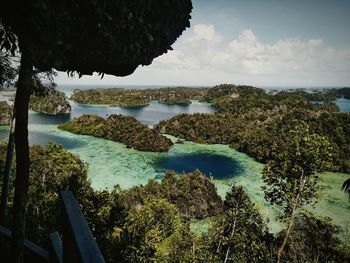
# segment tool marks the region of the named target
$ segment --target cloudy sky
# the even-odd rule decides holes
[[[193,0],[193,7],[191,26],[178,40],[173,46],[174,50],[155,59],[151,65],[146,67],[140,67],[130,76],[121,78],[107,75],[101,80],[97,76],[78,78],[68,78],[65,73],[59,73],[56,83],[64,84],[121,85],[185,85],[206,86],[224,83],[246,84],[264,87],[317,87],[350,86],[350,0],[200,0]]]

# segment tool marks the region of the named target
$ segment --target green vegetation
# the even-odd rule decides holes
[[[345,88],[337,89],[333,89],[329,92],[335,94],[336,94],[337,98],[341,98],[342,97],[346,99],[350,99],[350,88],[348,87],[343,87]]]
[[[198,171],[179,175],[169,171],[161,181],[150,180],[147,185],[135,187],[128,190],[121,190],[117,185],[112,192],[93,190],[87,177],[86,164],[57,144],[49,143],[47,147],[35,146],[30,147],[31,166],[26,235],[31,240],[44,245],[47,240],[47,235],[54,230],[60,229],[59,216],[60,207],[59,200],[59,191],[68,189],[72,191],[80,203],[82,210],[107,262],[243,262],[274,262],[277,249],[284,232],[275,236],[268,233],[266,223],[241,187],[235,186],[228,192],[224,201],[220,199],[212,182]],[[316,218],[309,214],[300,214],[296,217],[293,234],[288,242],[282,259],[286,262],[346,262],[350,260],[349,248],[344,246],[337,236],[339,230],[326,218]],[[190,230],[190,223],[197,218],[211,218],[213,223],[206,233],[196,234]],[[6,143],[1,143],[0,148],[0,170],[4,167],[6,151]],[[13,208],[14,182],[10,181],[10,213]],[[15,163],[11,174],[15,173],[16,168]]]
[[[220,262],[269,262],[274,252],[273,236],[268,233],[267,226],[245,192],[242,187],[234,186],[229,193],[227,193],[224,203],[224,212],[218,219],[216,223],[209,232],[209,243],[212,251],[217,251]]]
[[[189,105],[191,102],[191,100],[203,100],[203,96],[207,93],[208,88],[199,88],[179,87],[175,87],[173,88],[148,89],[142,91],[149,95],[149,97],[153,100],[157,100],[161,103],[168,104],[174,104]]]
[[[144,151],[167,151],[173,143],[160,133],[168,133],[184,139],[205,143],[223,143],[243,151],[266,163],[263,175],[266,199],[273,204],[280,205],[284,212],[279,218],[288,225],[286,230],[274,235],[268,232],[267,223],[241,187],[233,186],[223,202],[218,194],[212,181],[197,171],[179,175],[168,171],[161,181],[151,180],[144,186],[138,186],[122,191],[117,185],[112,192],[93,190],[87,178],[86,165],[76,156],[68,152],[58,145],[50,143],[47,147],[35,146],[30,147],[30,182],[26,233],[29,239],[45,245],[47,234],[60,228],[58,221],[59,208],[58,195],[60,190],[71,189],[77,198],[107,262],[273,262],[277,261],[286,262],[348,262],[350,258],[349,249],[338,238],[339,229],[327,218],[318,218],[300,211],[303,205],[312,203],[317,193],[317,174],[325,169],[344,171],[350,171],[350,147],[349,113],[341,113],[334,103],[319,105],[311,103],[309,95],[301,91],[266,94],[261,90],[251,87],[221,85],[203,93],[189,95],[214,103],[220,110],[214,114],[182,114],[160,124],[153,130],[141,124],[134,118],[118,115],[112,115],[106,119],[93,115],[85,115],[59,127],[74,133],[90,135],[124,143],[129,147]],[[199,219],[211,220],[211,228],[200,234],[191,231],[190,224]],[[5,144],[0,144],[0,170],[3,170],[6,151]],[[11,215],[13,210],[14,182],[11,181],[9,206]],[[165,94],[173,94],[170,87]],[[347,180],[343,188],[349,189]],[[171,96],[164,101],[172,101]],[[17,170],[14,165],[12,175]],[[178,103],[181,98],[175,96]],[[7,224],[12,220],[9,216]]]
[[[6,101],[0,101],[0,125],[10,125],[11,120],[12,116],[12,107],[9,105],[8,105]]]
[[[12,59],[11,58],[11,52],[6,52],[4,48],[2,47],[1,46],[0,55],[0,91],[4,90],[8,90],[8,88],[14,85],[14,81],[17,73],[17,70],[14,68]],[[0,33],[1,37],[4,33],[3,27],[1,21],[0,22]],[[2,40],[1,42],[2,36],[0,39],[0,43],[2,42]]]
[[[71,107],[64,93],[56,90],[52,90],[48,93],[40,96],[41,95],[31,95],[30,101],[29,104],[29,108],[34,111],[51,115],[68,114],[70,113],[71,109]]]
[[[267,95],[264,90],[256,87],[243,85],[222,84],[209,88],[198,88],[180,87],[168,88],[146,89],[142,90],[138,89],[130,89],[114,88],[104,89],[74,90],[71,99],[78,103],[87,104],[103,104],[113,106],[144,106],[149,104],[151,100],[157,100],[161,103],[168,104],[176,104],[187,105],[191,103],[191,100],[196,100],[218,104],[224,103],[223,98],[229,99],[246,98],[261,98]],[[301,89],[282,91],[279,92],[275,91],[276,95],[274,99],[288,100],[292,97],[299,100],[316,101],[324,101],[328,102],[340,98],[350,98],[350,88],[335,89],[315,90],[311,92]],[[264,101],[266,105],[275,106],[275,104]]]
[[[155,130],[147,127],[148,126],[142,124],[134,117],[118,115],[111,115],[106,119],[100,117],[95,115],[84,115],[78,118],[74,118],[72,121],[62,124],[57,128],[79,134],[90,135],[123,143],[127,145],[127,147],[142,151],[148,151],[161,152],[168,151],[173,144],[171,140],[162,135]]]
[[[134,89],[123,89],[119,88],[101,89],[79,90],[75,90],[71,98],[74,102],[85,104],[106,104],[112,106],[141,106],[148,105],[151,100],[157,100],[161,103],[168,104],[176,104],[187,105],[191,103],[191,100],[202,100],[203,97],[208,89],[206,88],[197,88],[177,87],[175,88],[145,89],[144,90]]]
[[[337,98],[341,98],[350,99],[350,88],[345,87],[343,88],[319,89],[315,89],[311,91],[311,92],[305,89],[291,89],[283,91],[277,92],[279,91],[275,90],[270,94],[276,93],[283,94],[287,94],[287,95],[292,93],[296,95],[300,96],[312,101],[333,101],[337,99]]]
[[[128,90],[116,88],[115,89],[111,88],[112,89],[101,89],[79,90],[74,90],[74,92],[70,99],[78,103],[85,104],[106,104],[112,106],[143,106],[149,104],[149,98],[144,94],[138,90]]]
[[[214,102],[216,98],[217,99],[223,97],[235,98],[250,96],[255,96],[257,97],[265,94],[265,90],[257,88],[251,86],[241,85],[235,86],[237,85],[227,84],[222,84],[220,85],[214,86],[213,88],[209,89],[203,99],[204,101],[209,102]]]
[[[297,216],[294,227],[293,234],[290,238],[282,258],[283,262],[348,262],[350,259],[349,248],[343,246],[336,235],[340,230],[332,224],[330,218],[316,218],[310,214],[302,213]],[[278,239],[282,239],[284,234],[282,231]]]
[[[172,238],[182,227],[183,222],[175,206],[163,199],[147,198],[144,202],[143,206],[139,207],[134,207],[130,211],[123,226],[123,240],[127,244],[124,249],[122,255],[126,262],[143,262],[146,260],[155,260],[162,252],[160,248],[167,240]]]
[[[219,214],[222,210],[222,202],[216,191],[214,184],[206,177],[198,171],[177,176],[175,172],[170,171],[165,174],[165,176],[160,183],[151,179],[146,186],[137,186],[130,189],[127,193],[127,198],[131,203],[126,204],[128,207],[142,205],[144,200],[150,196],[164,199],[175,205],[182,216],[191,219],[201,219]]]
[[[89,200],[92,189],[87,179],[87,167],[78,157],[68,152],[57,144],[49,143],[46,148],[35,145],[30,148],[30,156],[31,160],[29,196],[27,210],[27,225],[31,227],[26,228],[26,234],[33,241],[42,243],[46,241],[48,233],[57,229],[60,209],[59,196],[59,191],[64,190],[71,190],[83,206]],[[10,225],[13,206],[14,188],[14,177],[16,170],[16,165],[13,161],[12,174],[10,184],[8,220],[8,225]],[[0,148],[0,168],[3,172],[4,168],[6,155],[6,146],[8,145],[1,141]],[[0,181],[2,183],[2,175]]]
[[[265,198],[271,202],[271,204],[276,204],[282,206],[284,211],[283,219],[288,225],[283,241],[278,249],[277,258],[277,262],[281,262],[281,258],[289,238],[292,235],[294,222],[299,208],[314,201],[317,191],[318,174],[330,166],[333,158],[332,149],[329,142],[326,138],[316,134],[310,134],[309,128],[306,124],[301,123],[288,133],[283,143],[279,141],[271,146],[272,159],[266,165],[263,172],[263,179],[267,186],[264,186]]]

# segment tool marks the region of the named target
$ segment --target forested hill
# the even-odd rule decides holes
[[[52,90],[45,94],[39,95],[35,94],[31,95],[29,106],[31,110],[42,113],[50,115],[69,114],[71,111],[71,107],[64,93],[56,90]]]
[[[135,117],[111,114],[107,119],[94,115],[86,114],[78,118],[75,118],[69,122],[61,124],[58,128],[64,130],[77,134],[90,135],[119,142],[124,143],[127,147],[142,151],[162,152],[167,151],[173,144],[171,140],[162,135],[157,131],[146,126],[140,123]]]
[[[260,161],[265,162],[272,158],[270,150],[272,145],[285,140],[288,132],[298,123],[302,122],[309,126],[310,131],[326,137],[333,145],[334,153],[337,157],[331,170],[346,172],[350,172],[350,113],[340,113],[338,107],[333,102],[327,102],[321,105],[312,103],[311,98],[320,97],[324,94],[311,94],[303,91],[281,92],[274,95],[265,93],[264,90],[252,87],[239,89],[235,86],[221,85],[213,88],[208,91],[205,99],[218,107],[219,111],[214,114],[181,114],[170,119],[160,122],[156,127],[160,132],[170,134],[180,138],[201,143],[218,144],[228,144],[232,147],[246,153]]]

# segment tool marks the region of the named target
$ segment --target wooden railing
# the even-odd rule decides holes
[[[62,246],[63,244],[63,255],[64,263],[78,262],[87,263],[100,263],[105,262],[103,257],[97,244],[81,211],[78,203],[70,191],[62,191],[61,194],[61,198],[63,205],[63,224],[64,228],[62,233],[63,239]]]
[[[28,240],[24,240],[24,252],[25,258],[32,259],[27,261],[31,262],[44,263],[49,262],[49,252],[41,247],[32,242]],[[11,243],[12,231],[7,228],[1,225],[0,226],[0,249],[1,253],[0,257],[0,262],[10,262],[10,255]]]
[[[79,205],[71,191],[61,191],[62,211],[62,223],[63,229],[61,235],[57,232],[51,233],[49,236],[49,247],[48,251],[28,240],[25,240],[25,262],[33,262],[74,263],[104,263],[105,261],[97,244],[81,211]],[[10,249],[11,239],[11,231],[3,226],[0,225],[0,252],[6,252],[6,258],[8,258]]]

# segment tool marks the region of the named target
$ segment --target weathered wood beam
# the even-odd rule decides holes
[[[63,205],[63,257],[65,263],[77,262],[86,263],[104,263],[105,261],[97,244],[92,234],[85,218],[80,209],[79,205],[72,192],[68,191],[61,191],[61,198]]]

